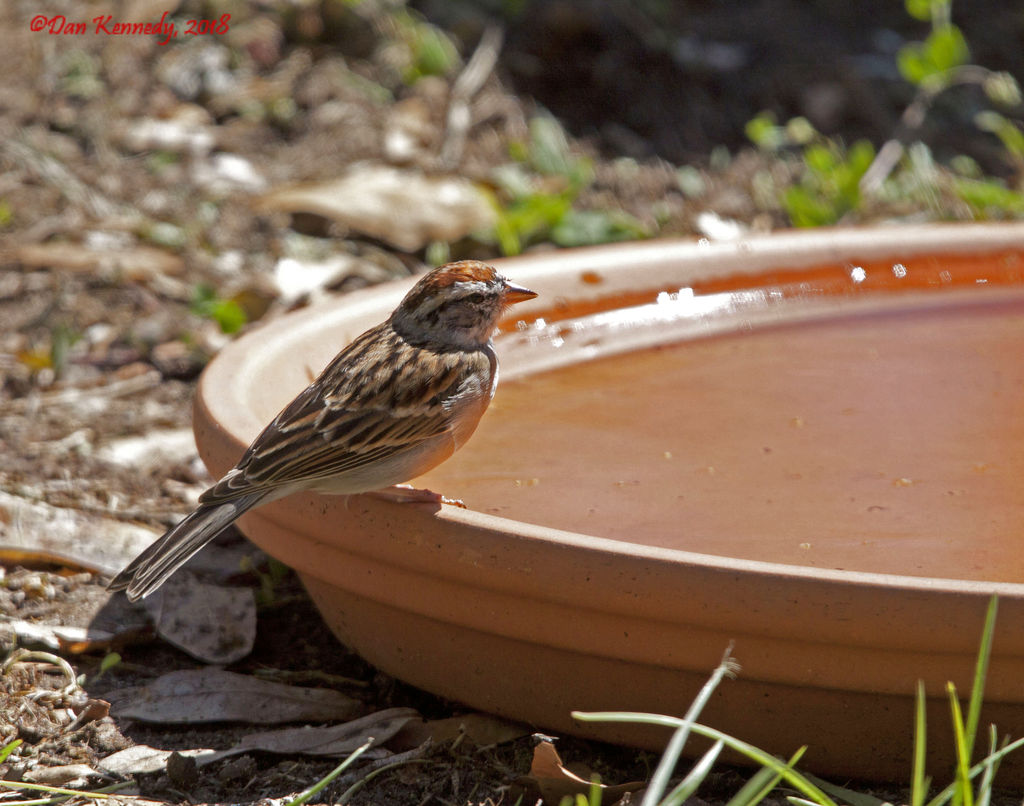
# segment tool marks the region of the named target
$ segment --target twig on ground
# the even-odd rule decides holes
[[[147,390],[159,385],[163,381],[160,372],[154,369],[129,377],[90,387],[75,387],[37,395],[31,395],[9,401],[0,408],[0,414],[11,412],[23,412],[47,406],[74,405],[87,399],[121,397]]]
[[[943,92],[952,87],[973,84],[982,85],[993,76],[993,71],[977,65],[966,65],[954,69],[940,81],[923,83],[912,101],[904,110],[894,136],[884,143],[859,182],[860,191],[866,195],[871,195],[880,188],[899,162],[905,150],[904,143],[908,141],[913,133],[921,127],[934,100]]]
[[[423,757],[433,745],[433,741],[429,739],[419,746],[408,751],[381,759],[375,760],[359,771],[346,776],[340,783],[354,782],[345,791],[338,800],[339,803],[348,803],[357,791],[378,775],[393,768],[407,764],[423,762]]]
[[[490,26],[485,29],[478,45],[471,58],[453,84],[449,105],[444,138],[439,160],[440,166],[447,170],[454,168],[461,160],[471,122],[470,101],[483,85],[493,70],[499,55],[504,35],[500,27]]]

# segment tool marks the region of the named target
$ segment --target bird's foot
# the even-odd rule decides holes
[[[371,494],[382,499],[399,503],[421,503],[444,504],[455,506],[463,509],[467,508],[464,502],[458,499],[452,499],[428,489],[420,488],[415,488],[407,484],[400,484],[376,491]]]

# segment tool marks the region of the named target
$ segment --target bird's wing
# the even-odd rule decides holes
[[[411,346],[383,327],[367,332],[339,354],[311,385],[296,397],[254,441],[234,470],[199,498],[205,503],[227,500],[259,490],[306,484],[352,473],[420,446],[422,442],[450,431],[459,415],[459,404],[490,387],[492,365],[488,354],[439,353]],[[432,367],[431,372],[423,372],[424,365]]]

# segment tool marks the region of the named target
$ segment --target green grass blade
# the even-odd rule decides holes
[[[992,788],[999,761],[993,758],[996,752],[998,743],[998,735],[995,725],[990,725],[989,736],[989,744],[990,750],[989,754],[981,763],[985,769],[976,794],[976,806],[989,806],[991,799]]]
[[[948,682],[946,686],[949,699],[954,736],[956,760],[955,782],[957,786],[955,801],[961,803],[965,806],[973,806],[973,795],[971,787],[970,771],[970,753],[962,713],[956,688],[952,682]]]
[[[59,798],[55,798],[28,800],[3,801],[4,806],[48,806],[51,804],[59,804],[67,801],[72,796],[63,796]]]
[[[757,806],[778,784],[781,779],[782,775],[766,767],[761,767],[733,797],[727,802],[726,806]],[[806,748],[802,748],[792,755],[786,766],[793,768],[805,752]]]
[[[983,773],[986,764],[997,762],[1024,746],[1024,737],[1006,745],[971,768],[968,773],[970,779]],[[958,791],[958,781],[954,781],[928,802],[927,806],[942,806],[951,800]]]
[[[761,767],[744,785],[739,791],[732,796],[725,806],[755,806],[766,796],[768,792],[772,791],[781,779],[781,775],[765,767]]]
[[[659,802],[657,806],[681,806],[699,787],[707,777],[718,758],[724,746],[723,741],[717,741],[693,767],[680,783]]]
[[[98,792],[92,792],[88,791],[20,781],[12,781],[0,780],[0,787],[15,789],[23,789],[46,792],[52,795],[62,795],[77,796],[90,799],[109,799],[111,795]]]
[[[132,782],[126,781],[105,786],[90,792],[82,792],[78,795],[64,794],[57,794],[51,797],[34,799],[18,800],[9,800],[0,798],[0,802],[5,806],[54,806],[65,803],[73,797],[98,799],[109,797],[111,793],[115,793],[132,786]],[[38,784],[31,787],[26,787],[24,782],[9,782],[13,784],[20,784],[20,788],[31,788],[42,791],[49,791],[57,789],[49,785]]]
[[[826,781],[812,774],[804,773],[807,780],[814,784],[829,795],[836,799],[845,806],[885,806],[888,802],[874,796],[852,790]]]
[[[3,763],[8,757],[12,753],[23,743],[23,739],[15,739],[0,749],[0,763]]]
[[[928,780],[925,775],[925,765],[927,744],[926,699],[924,680],[918,680],[916,695],[915,715],[914,748],[910,801],[910,806],[922,806],[927,796],[928,786]]]
[[[661,800],[668,787],[668,783],[677,765],[684,746],[689,737],[692,726],[715,689],[726,675],[734,674],[737,667],[735,662],[731,657],[732,644],[730,643],[721,661],[696,697],[674,733],[661,757],[641,802],[641,806],[656,806]]]
[[[287,801],[286,806],[302,806],[318,794],[347,768],[373,744],[374,738],[369,738],[366,742],[354,751],[335,768],[323,778],[312,786],[298,795],[294,799]]]
[[[691,727],[693,733],[715,741],[722,740],[725,746],[745,756],[758,764],[781,774],[783,779],[791,786],[819,806],[836,806],[835,802],[802,775],[763,750],[722,732],[699,723],[694,723]],[[677,717],[633,712],[572,712],[573,718],[583,721],[623,722],[658,725],[677,729],[684,720]]]
[[[993,595],[990,599],[986,615],[973,681],[966,725],[967,752],[969,758],[972,754],[979,722],[984,693],[985,684],[991,653],[995,624],[998,608],[998,595]]]

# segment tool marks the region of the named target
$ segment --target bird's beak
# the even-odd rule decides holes
[[[537,297],[537,293],[524,287],[508,282],[506,282],[505,290],[503,294],[502,301],[505,305],[511,305]]]

